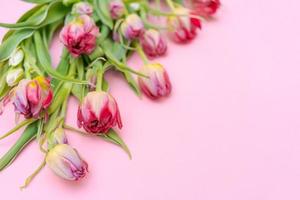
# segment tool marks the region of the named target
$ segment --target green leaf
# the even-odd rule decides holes
[[[9,136],[23,127],[32,123],[37,120],[33,118],[30,119],[27,119],[23,121],[17,125],[12,129],[0,137],[0,141],[1,140]]]
[[[132,157],[131,153],[129,149],[125,143],[122,139],[118,134],[117,132],[112,129],[110,129],[110,131],[108,133],[99,135],[101,138],[107,141],[117,145],[121,147],[128,155],[131,160],[132,158]]]
[[[8,39],[4,41],[0,47],[0,61],[6,60],[11,54],[18,46],[22,41],[32,36],[34,32],[34,30],[28,29],[26,30],[22,30],[14,32]]]
[[[129,85],[131,89],[135,92],[137,96],[141,96],[141,93],[140,88],[137,83],[136,81],[129,72],[125,71],[124,73],[123,71],[123,74]]]
[[[111,29],[113,29],[113,21],[110,15],[108,7],[109,0],[93,0],[94,10],[95,8],[96,13],[100,19],[102,23],[106,25]]]
[[[31,3],[40,4],[48,3],[54,0],[21,0],[23,1]]]
[[[32,14],[27,20],[12,24],[4,23],[0,23],[0,26],[3,27],[13,29],[19,29],[32,28],[32,29],[36,28],[42,24],[45,20],[47,22],[43,25],[52,23],[63,17],[67,13],[68,9],[66,7],[65,8],[61,2],[57,2],[55,1],[48,5],[43,6],[37,10],[33,13],[30,14]]]
[[[54,96],[53,103],[51,105],[48,110],[49,114],[51,114],[57,110],[62,104],[69,95],[71,91],[72,87],[72,83],[68,82],[64,82],[62,86],[58,91],[57,89],[58,93],[57,91]]]
[[[37,132],[37,122],[36,122],[34,123],[33,123],[28,126],[27,127],[21,136],[17,141],[9,150],[0,160],[0,171],[1,171],[10,165],[21,152],[35,137]]]
[[[54,69],[52,68],[51,64],[51,60],[48,49],[45,46],[41,36],[39,32],[35,32],[34,37],[34,38],[36,49],[38,59],[41,65],[48,74],[54,78],[60,80],[74,83],[83,84],[87,84],[87,81],[83,81],[71,78],[67,76],[63,75],[59,73]]]

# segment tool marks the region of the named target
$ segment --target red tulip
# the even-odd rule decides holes
[[[215,14],[221,5],[220,0],[193,0],[192,5],[193,9],[195,14],[206,17],[209,17]]]
[[[122,124],[119,109],[117,103],[113,97],[109,94],[105,92],[94,91],[87,94],[83,101],[79,107],[78,112],[78,125],[81,129],[82,126],[88,133],[95,134],[106,133],[112,128],[118,125],[119,128],[122,128]]]
[[[200,19],[192,17],[189,16],[190,12],[186,9],[181,7],[182,8],[176,8],[176,12],[175,13],[179,15],[177,16],[169,16],[168,21],[169,31],[173,40],[183,43],[191,40],[195,38],[197,34],[197,28],[201,29],[201,23]]]
[[[144,51],[148,56],[152,57],[161,56],[165,54],[167,50],[167,45],[166,41],[162,36],[159,31],[153,29],[149,29],[143,34],[140,40]]]
[[[74,57],[77,57],[83,54],[91,54],[94,50],[96,47],[96,41],[97,37],[99,34],[99,29],[96,25],[92,18],[87,15],[82,15],[78,16],[72,21],[65,26],[62,30],[60,34],[60,39]]]
[[[53,94],[49,80],[43,77],[38,77],[32,80],[24,79],[18,84],[18,85],[15,90],[15,94],[13,98],[13,103],[15,107],[16,112],[22,114],[26,118],[33,118],[31,117],[37,118],[40,116],[41,112],[45,110],[49,107],[51,103],[53,98]]]
[[[159,98],[168,96],[171,92],[172,87],[171,84],[167,71],[165,70],[161,64],[156,63],[154,64],[150,64],[146,65],[141,69],[141,73],[142,73],[148,76],[148,78],[140,77],[138,79],[139,84],[141,89],[145,95],[152,99],[157,99]]]

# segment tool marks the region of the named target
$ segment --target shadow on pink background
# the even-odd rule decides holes
[[[140,99],[136,97],[121,78],[113,72],[108,74],[111,90],[119,103],[124,123],[124,129],[120,132],[133,153],[132,161],[118,148],[95,138],[83,137],[75,133],[68,132],[71,143],[89,163],[90,172],[86,180],[78,183],[70,183],[59,179],[47,167],[41,172],[27,190],[20,192],[19,187],[25,179],[39,164],[43,157],[36,143],[32,143],[9,168],[0,174],[1,197],[13,199],[47,199],[132,200],[295,200],[300,199],[300,57],[300,16],[298,0],[283,1],[279,0],[223,0],[223,6],[215,20],[209,23],[204,23],[204,27],[199,36],[192,44],[181,46],[170,43],[169,55],[159,60],[168,69],[174,88],[172,96],[160,102],[152,102],[146,98]],[[14,22],[30,5],[18,0],[1,0],[0,22]],[[13,106],[9,106],[4,115],[0,117],[1,132],[5,132],[14,126]],[[76,120],[77,102],[72,98],[70,105],[68,123],[75,125]],[[1,156],[18,137],[18,133],[0,142],[0,150]],[[131,61],[132,65],[138,68],[142,63],[135,56]],[[57,44],[53,47],[56,57],[60,51],[56,51]],[[1,38],[6,30],[0,28]]]

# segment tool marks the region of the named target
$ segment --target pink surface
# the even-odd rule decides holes
[[[300,23],[299,1],[261,0],[244,1],[240,0],[223,0],[223,6],[215,20],[204,24],[204,29],[194,43],[182,47],[171,43],[168,56],[160,60],[168,70],[174,86],[173,94],[170,98],[157,103],[143,97],[143,101],[137,98],[118,75],[110,73],[109,78],[113,94],[119,102],[125,127],[121,133],[133,153],[133,161],[129,160],[121,150],[114,146],[94,138],[83,137],[71,132],[68,135],[73,146],[77,148],[90,165],[90,173],[86,179],[79,183],[70,183],[59,179],[46,167],[28,189],[22,192],[18,188],[23,181],[43,159],[36,143],[32,143],[15,162],[12,166],[0,174],[1,197],[29,200],[39,197],[45,200],[51,199],[128,200],[254,200],[279,200],[284,199],[293,200],[300,199],[300,105]],[[0,21],[14,22],[30,5],[18,0],[1,0]],[[0,119],[1,132],[5,132],[14,126],[14,118],[12,105]],[[0,152],[2,155],[18,137],[19,133],[0,143]],[[69,124],[75,124],[76,101],[72,99],[68,117]],[[135,57],[130,63],[137,67],[142,63]],[[5,33],[1,28],[1,37]]]

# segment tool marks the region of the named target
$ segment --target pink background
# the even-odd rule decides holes
[[[22,192],[18,188],[24,180],[43,159],[36,143],[32,143],[15,162],[12,166],[0,174],[1,197],[16,199],[68,199],[149,200],[263,200],[300,199],[300,104],[300,23],[299,0],[250,0],[223,0],[223,6],[215,20],[204,24],[204,29],[192,44],[181,46],[171,43],[168,56],[159,60],[168,69],[174,88],[172,96],[160,102],[152,102],[145,98],[141,100],[136,97],[118,75],[110,72],[109,79],[113,94],[119,102],[125,127],[121,133],[133,153],[132,161],[117,147],[94,138],[80,136],[75,133],[68,132],[71,143],[89,163],[90,171],[88,178],[79,183],[71,183],[58,179],[47,167],[40,173],[28,189]],[[1,0],[0,22],[13,22],[26,10],[32,6],[18,0]],[[10,105],[0,120],[0,126],[3,133],[13,127],[14,115]],[[3,154],[18,137],[20,133],[0,142],[0,153]],[[69,124],[75,124],[76,101],[72,99],[68,117]],[[131,62],[136,68],[142,63],[135,57]],[[0,29],[1,38],[6,30]]]

